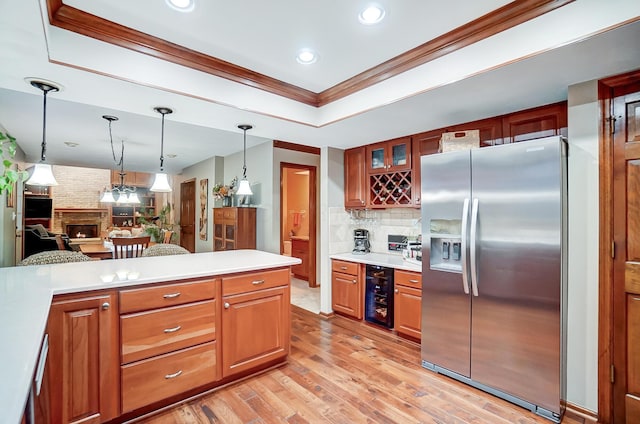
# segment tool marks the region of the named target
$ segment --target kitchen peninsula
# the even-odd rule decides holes
[[[57,415],[53,422],[90,418],[90,422],[102,422],[125,415],[133,416],[167,400],[176,399],[183,393],[194,394],[192,388],[207,390],[285,361],[289,351],[290,314],[289,285],[289,267],[300,263],[299,259],[253,250],[239,250],[163,257],[156,257],[5,268],[0,275],[0,336],[3,346],[0,356],[0,407],[5,422],[20,422],[37,367],[43,336],[48,333],[49,351],[45,377],[53,387],[43,384],[40,396],[60,397],[51,401],[48,413]],[[73,355],[93,355],[77,367],[66,368],[77,358]],[[67,339],[75,336],[87,338],[62,345],[60,338]],[[151,334],[153,326],[167,327],[159,332],[167,338]],[[61,354],[65,363],[54,363]],[[179,319],[185,324],[167,325]],[[72,382],[76,387],[63,387]],[[165,387],[165,381],[175,383]]]

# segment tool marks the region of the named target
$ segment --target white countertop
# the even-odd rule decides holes
[[[336,259],[367,264],[383,266],[410,271],[422,273],[422,265],[404,260],[400,254],[382,253],[378,253],[354,254],[350,252],[346,253],[334,254],[330,255],[330,259]]]
[[[0,356],[0,408],[3,423],[19,423],[24,409],[47,321],[52,295],[114,288],[127,286],[226,274],[295,265],[301,263],[300,259],[254,250],[238,250],[233,251],[198,253],[187,255],[165,256],[18,267],[0,268]]]

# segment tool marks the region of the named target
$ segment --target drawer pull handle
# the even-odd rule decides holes
[[[179,324],[178,326],[171,328],[164,329],[164,333],[172,333],[180,330],[181,328],[181,326]]]
[[[178,371],[172,374],[169,374],[165,375],[165,379],[172,379],[177,377],[181,375],[183,371],[181,370]]]
[[[108,310],[110,307],[110,303],[108,302],[104,302],[102,305],[102,309],[104,310]]]
[[[265,282],[265,280],[254,280],[256,281],[252,281],[253,286],[254,285],[258,285],[266,283]]]
[[[176,298],[182,294],[179,292],[175,292],[177,293],[172,293],[163,295],[163,298],[168,299]]]
[[[355,279],[354,279],[350,282],[354,284],[358,281]]]
[[[340,269],[342,270],[346,270],[349,269],[345,266],[341,266]]]
[[[227,302],[224,303],[224,308],[227,309],[231,308],[230,307],[230,304]]]
[[[410,279],[409,282],[412,283],[418,283],[419,281],[415,279]]]

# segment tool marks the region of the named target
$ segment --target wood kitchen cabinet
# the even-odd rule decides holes
[[[502,131],[505,144],[510,143],[519,142],[544,137],[560,135],[567,136],[567,102],[560,102],[506,115],[502,119]]]
[[[120,403],[118,333],[118,306],[116,293],[111,291],[90,294],[57,296],[53,298],[47,328],[49,339],[49,355],[47,360],[45,382],[49,396],[49,417],[51,423],[98,423],[107,421],[118,416]]]
[[[291,256],[300,259],[302,264],[294,265],[291,267],[291,271],[295,277],[305,280],[309,279],[309,241],[304,239],[292,238]]]
[[[243,249],[256,249],[256,208],[242,207],[213,208],[214,224],[213,222],[214,232],[213,242],[214,246],[214,251]]]
[[[362,319],[363,315],[364,286],[363,279],[362,265],[357,263],[333,259],[332,262],[332,307],[333,311],[356,319]]]
[[[222,316],[222,372],[224,378],[249,371],[258,367],[283,360],[289,354],[290,344],[290,270],[283,269],[241,274],[222,278],[222,299],[223,303]]]
[[[344,153],[344,168],[345,208],[350,209],[361,209],[366,207],[366,196],[368,191],[367,184],[367,177],[365,171],[365,147],[357,147],[359,148],[347,149]]]
[[[202,280],[123,290],[120,291],[121,373],[122,412],[126,413],[201,386],[211,384],[220,378],[217,332],[219,319],[217,303],[220,281],[216,279]]]
[[[149,187],[153,184],[153,180],[154,174],[149,173],[129,171],[125,171],[124,184],[129,186],[144,187]],[[120,185],[120,170],[111,170],[111,185]]]
[[[422,284],[422,277],[420,273],[395,269],[394,282],[395,286],[394,293],[394,326],[397,333],[417,340],[421,339]]]
[[[367,174],[387,173],[399,171],[406,171],[411,169],[411,137],[405,137],[377,143],[366,146],[366,164]]]

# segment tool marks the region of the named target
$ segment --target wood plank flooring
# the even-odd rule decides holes
[[[478,424],[521,423],[552,423],[529,411],[445,377],[421,368],[419,345],[395,336],[384,330],[338,316],[326,319],[292,305],[292,347],[288,364],[224,388],[141,421],[146,424],[193,423],[340,423],[471,423]],[[563,424],[579,424],[585,421],[564,416]]]

